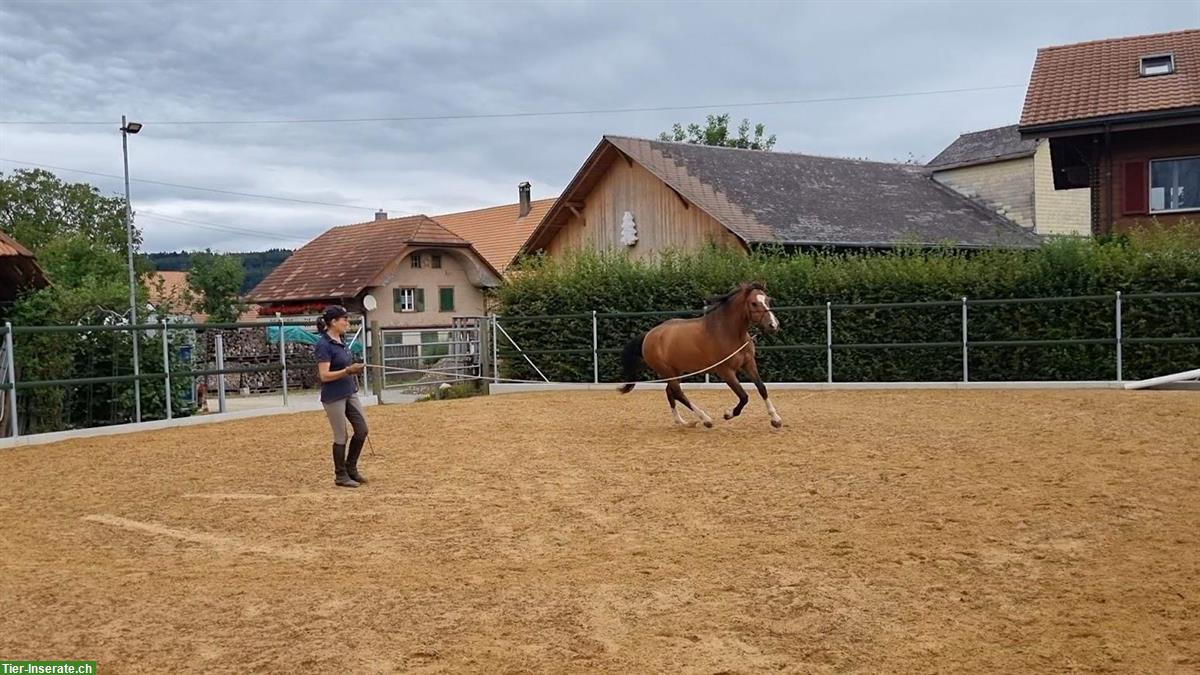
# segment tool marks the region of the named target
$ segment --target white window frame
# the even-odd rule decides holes
[[[1151,214],[1167,214],[1196,212],[1200,211],[1200,206],[1171,209],[1167,208],[1161,209],[1154,209],[1152,196],[1153,184],[1153,165],[1158,162],[1165,162],[1189,160],[1200,161],[1200,155],[1191,156],[1171,157],[1152,159],[1148,161],[1147,168],[1147,212]],[[1169,202],[1169,198],[1165,201]]]
[[[415,288],[409,287],[403,287],[399,289],[401,296],[401,306],[400,311],[403,313],[415,312]]]
[[[410,267],[413,269],[420,269],[422,266],[422,257],[420,253],[416,253],[411,256]]]
[[[1139,58],[1139,75],[1142,77],[1155,77],[1173,74],[1176,72],[1175,62],[1173,53],[1161,53],[1145,55]],[[1146,60],[1167,59],[1167,72],[1146,73]]]

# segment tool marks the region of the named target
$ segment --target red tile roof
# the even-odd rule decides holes
[[[433,216],[434,220],[471,243],[494,268],[503,272],[511,262],[540,221],[556,200],[550,198],[530,202],[531,210],[525,217],[519,217],[519,204],[517,203],[470,211]]]
[[[0,256],[17,256],[29,258],[34,258],[33,253],[7,234],[0,232]]]
[[[150,303],[156,306],[166,302],[172,309],[185,314],[191,314],[196,321],[203,322],[208,318],[204,312],[194,312],[189,308],[183,306],[182,301],[185,290],[190,290],[187,278],[187,272],[179,271],[154,271],[148,276],[145,283],[148,293]],[[159,294],[157,281],[161,278],[163,282],[163,292]],[[194,296],[199,294],[195,291],[191,291]]]
[[[254,303],[353,297],[369,286],[381,272],[410,246],[424,245],[473,249],[470,243],[423,214],[401,218],[373,221],[332,228],[295,252],[253,289],[247,296]]]
[[[1200,107],[1200,29],[1095,41],[1039,49],[1025,100],[1020,126],[1029,127],[1121,115]],[[1140,57],[1174,53],[1175,73],[1144,77],[1140,75]]]
[[[19,291],[28,288],[41,288],[49,285],[49,281],[31,251],[9,236],[0,231],[0,301],[13,301]]]

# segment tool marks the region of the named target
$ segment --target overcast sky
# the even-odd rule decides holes
[[[132,199],[148,252],[210,247],[223,252],[299,246],[330,226],[369,220],[377,207],[395,215],[436,214],[517,201],[517,183],[531,181],[535,199],[557,195],[605,133],[653,138],[676,122],[702,121],[707,112],[748,117],[779,137],[775,150],[885,160],[929,160],[961,133],[1017,122],[1038,46],[1200,27],[1200,0],[1081,2],[708,2],[400,3],[378,2],[3,2],[0,10],[0,173],[22,167],[8,160],[109,174],[114,178],[55,170],[62,179],[91,182],[106,193],[122,193],[121,114],[147,125],[130,143]],[[461,119],[264,124],[177,124],[211,122],[452,116],[697,106],[694,110]],[[736,103],[867,96],[989,87],[986,91],[747,107]],[[156,185],[138,179],[342,205],[306,204]],[[32,121],[100,125],[14,124]]]

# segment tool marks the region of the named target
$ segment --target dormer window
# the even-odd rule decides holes
[[[1171,74],[1175,71],[1175,67],[1173,54],[1159,54],[1140,57],[1140,75],[1144,77]]]
[[[421,254],[414,254],[411,258],[411,267],[414,269],[420,269],[422,266]]]

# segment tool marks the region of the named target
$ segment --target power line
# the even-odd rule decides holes
[[[992,86],[848,96],[766,101],[676,106],[662,106],[498,113],[419,115],[392,117],[232,120],[147,121],[146,125],[273,125],[296,124],[398,122],[520,118],[675,111],[774,106],[871,100],[1001,90],[1025,87],[1021,84]],[[1,121],[0,125],[57,126],[87,126],[116,124],[112,121],[88,121],[76,122],[54,121]]]
[[[197,220],[163,215],[152,211],[138,210],[137,215],[172,223],[181,224],[246,236],[277,239],[281,237],[298,240],[309,236],[293,236],[289,233],[283,232],[273,232],[220,224]]]
[[[373,208],[347,204],[332,203],[326,202],[252,193],[248,193],[212,188],[179,184],[131,177],[129,181],[134,182],[229,195],[273,200],[312,205],[373,211]],[[55,166],[5,158],[0,158],[1,161],[19,165],[77,173],[123,180],[124,176],[96,172],[79,169]]]

